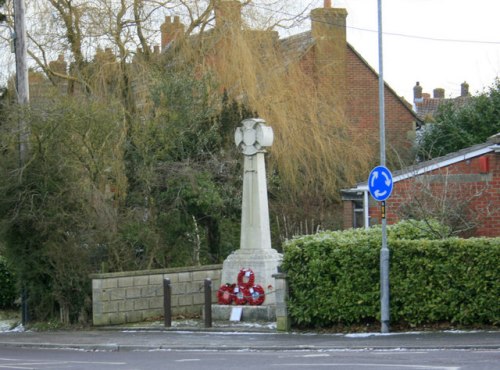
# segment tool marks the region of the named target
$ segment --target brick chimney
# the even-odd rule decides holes
[[[415,86],[413,87],[414,101],[415,102],[421,102],[423,99],[422,93],[423,91],[422,87],[418,81],[417,81]]]
[[[433,91],[433,98],[438,99],[444,99],[445,97],[445,89],[441,88],[435,88]]]
[[[468,83],[464,81],[461,85],[461,97],[468,97],[469,95],[469,85]]]
[[[215,12],[216,28],[233,27],[237,29],[241,29],[241,11],[242,5],[240,1],[234,0],[218,0],[215,4]]]
[[[172,21],[172,17],[166,15],[165,22],[160,26],[161,34],[161,50],[163,51],[168,44],[172,41],[184,34],[184,25],[180,21],[179,16],[174,16]]]
[[[315,61],[314,65],[316,78],[319,86],[324,85],[324,93],[333,92],[340,98],[345,97],[345,93],[347,84],[346,71],[347,59],[346,23],[347,13],[345,8],[331,8],[331,0],[325,0],[323,8],[312,9],[310,17],[311,19],[311,34],[315,44]]]

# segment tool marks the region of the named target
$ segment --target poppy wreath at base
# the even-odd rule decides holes
[[[248,289],[249,296],[248,294],[247,298],[247,302],[251,305],[262,305],[265,299],[265,293],[263,287],[259,285],[254,285],[252,288]]]
[[[226,305],[230,305],[232,302],[234,298],[233,292],[235,285],[236,284],[225,284],[221,286],[217,292],[217,300],[219,304]]]
[[[239,305],[245,305],[247,302],[247,298],[249,297],[249,293],[247,289],[245,287],[237,286],[233,288],[233,300],[234,304]]]
[[[237,280],[238,286],[248,289],[253,287],[255,282],[255,276],[253,271],[249,268],[244,268],[242,269],[241,269],[238,275]]]

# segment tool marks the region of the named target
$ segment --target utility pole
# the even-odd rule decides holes
[[[380,282],[381,304],[381,333],[389,333],[390,314],[389,283],[389,263],[390,253],[387,244],[387,238],[386,203],[384,199],[381,204],[382,212],[382,247],[380,253]],[[383,62],[382,31],[382,0],[378,0],[378,35],[379,57],[379,107],[380,129],[380,165],[385,167],[386,163],[385,142],[385,110],[384,87]]]
[[[29,90],[28,77],[27,56],[26,32],[25,21],[25,5],[24,0],[14,0],[14,43],[15,49],[16,71],[16,84],[18,100],[18,104],[28,104],[29,100]]]
[[[16,80],[17,100],[19,105],[24,106],[29,103],[29,83],[28,78],[27,55],[26,33],[25,22],[25,5],[24,0],[14,0],[14,37],[16,68]],[[29,147],[28,146],[29,128],[24,118],[21,118],[19,125],[20,133],[20,142],[19,146],[20,160],[20,165],[24,166]]]
[[[25,25],[25,5],[24,0],[14,0],[14,38],[16,69],[16,84],[17,100],[22,110],[19,123],[19,164],[20,168],[24,167],[28,155],[29,147],[29,134],[30,130],[24,116],[24,110],[29,102],[29,86],[27,60],[26,30]],[[26,288],[23,286],[22,297],[22,322],[24,326],[28,320],[28,304]]]

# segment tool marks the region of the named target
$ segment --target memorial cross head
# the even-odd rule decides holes
[[[263,119],[257,118],[253,118],[249,119],[242,120],[242,126],[237,128],[235,132],[235,141],[236,145],[244,155],[252,156],[259,152],[263,152],[265,147],[268,147],[272,145],[274,137],[273,131],[271,127],[266,125],[266,123]]]

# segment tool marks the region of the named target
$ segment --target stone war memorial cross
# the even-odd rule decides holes
[[[271,247],[271,239],[265,163],[265,148],[272,145],[274,137],[273,131],[263,119],[251,118],[242,121],[242,126],[237,128],[235,134],[235,143],[244,155],[244,170],[242,208],[240,248],[228,256],[223,264],[221,283],[233,283],[242,269],[250,269],[254,272],[255,282],[263,287],[265,292],[265,300],[263,305],[273,306],[276,302],[274,291],[274,279],[272,275],[277,273],[277,268],[282,259],[281,254]]]

